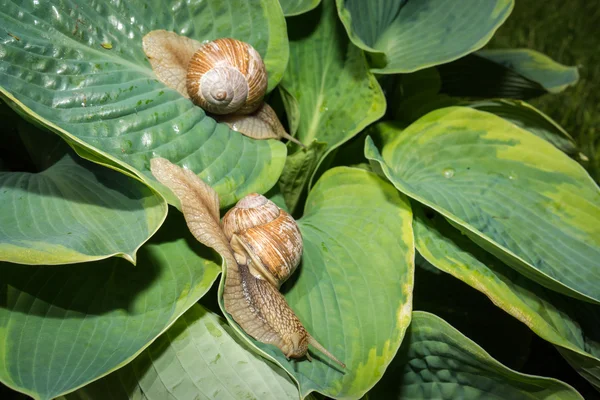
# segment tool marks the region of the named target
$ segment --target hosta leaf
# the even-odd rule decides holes
[[[494,359],[480,347],[440,318],[425,312],[413,312],[413,320],[400,350],[383,378],[369,394],[369,398],[428,399],[474,399],[489,398],[519,400],[541,399],[548,400],[584,399],[572,387],[558,380],[523,374],[506,367]]]
[[[438,76],[433,69],[428,69],[409,74],[402,75],[402,80],[395,90],[404,94],[394,98],[394,119],[407,123],[412,123],[429,112],[441,108],[458,105],[466,106],[495,114],[544,139],[572,157],[582,159],[582,155],[579,151],[574,139],[561,127],[549,117],[539,110],[526,102],[508,99],[478,100],[471,101],[454,98],[442,93],[438,93],[435,87],[419,91],[415,86],[431,75]]]
[[[359,398],[377,382],[396,353],[410,320],[414,266],[414,252],[410,208],[407,200],[375,174],[359,169],[341,167],[328,170],[309,193],[303,217],[299,222],[304,242],[303,259],[298,271],[282,288],[287,301],[311,334],[333,354],[348,366],[344,371],[317,352],[312,350],[313,361],[287,361],[279,349],[252,341],[263,353],[284,367],[299,384],[301,396],[316,391],[333,398]]]
[[[279,179],[279,186],[286,203],[290,210],[295,210],[311,176],[315,170],[325,151],[326,153],[327,143],[315,141],[306,148],[302,149],[287,157],[284,169]]]
[[[482,2],[477,0],[464,0],[458,3],[452,0],[424,0],[420,1],[392,0],[336,0],[340,17],[353,43],[372,54],[372,62],[375,72],[385,74],[411,72],[431,66],[448,62],[459,58],[484,46],[512,11],[513,0],[498,0]]]
[[[442,91],[442,84],[447,90],[451,79],[445,74],[443,83],[438,70],[444,70],[449,64],[435,68],[429,68],[412,73],[399,75],[389,81],[386,87],[393,118],[406,123],[411,123],[426,114],[436,109],[457,105],[462,105],[493,113],[543,138],[571,156],[581,157],[574,140],[566,131],[538,109],[522,101],[506,99],[482,100],[476,100],[470,101],[452,97]],[[463,75],[464,82],[456,83],[460,90],[467,88],[472,85],[474,90],[490,90],[489,97],[518,97],[502,91],[506,81],[498,82],[500,86],[491,84],[473,83],[473,75],[456,66],[456,72]],[[487,73],[489,69],[483,67],[485,77],[489,78]],[[496,68],[505,68],[494,64]]]
[[[467,108],[452,107],[431,112],[411,125],[383,148],[382,156],[369,140],[365,148],[367,157],[380,163],[385,174],[399,190],[442,214],[478,244],[494,254],[526,276],[556,291],[584,300],[600,303],[600,270],[596,261],[600,258],[600,191],[581,166],[544,140],[492,114]],[[379,125],[380,129],[386,130],[386,125]]]
[[[172,30],[200,41],[229,36],[251,43],[263,56],[269,75],[269,88],[273,88],[281,78],[287,63],[288,51],[285,21],[277,0],[262,0],[255,2],[240,0],[189,2],[150,0],[92,2],[81,0],[63,0],[51,2],[0,0],[0,23],[7,34],[0,41],[0,92],[2,97],[14,101],[13,106],[30,115],[71,142],[77,143],[88,151],[137,175],[163,192],[171,203],[176,203],[170,193],[152,179],[149,173],[149,160],[157,155],[176,161],[197,173],[220,193],[223,204],[230,204],[248,192],[264,192],[274,184],[283,167],[286,151],[283,145],[275,141],[259,141],[247,138],[206,116],[204,112],[174,90],[169,89],[156,79],[142,49],[142,37],[153,29]]]
[[[452,275],[485,294],[496,305],[525,324],[542,338],[556,345],[562,353],[578,372],[600,389],[600,345],[598,341],[600,337],[600,306],[584,303],[549,290],[524,277],[462,235],[439,215],[425,216],[421,208],[414,204],[415,212],[414,228],[416,245],[421,255],[437,268]]]
[[[528,99],[537,97],[547,92],[539,83],[526,78],[515,71],[480,56],[474,53],[449,63],[440,65],[436,67],[442,81],[441,93],[451,96],[470,98],[501,98]]]
[[[299,399],[298,390],[283,370],[249,351],[246,344],[240,343],[224,320],[196,303],[149,347],[130,363],[109,375],[69,395],[66,399],[160,399],[167,398],[181,400],[203,398],[236,399]]]
[[[301,14],[309,11],[317,7],[321,0],[279,0],[285,16],[293,16]]]
[[[26,266],[4,263],[0,267],[2,271],[0,318],[0,380],[9,387],[40,399],[50,399],[75,389],[110,372],[127,363],[146,347],[207,291],[221,269],[212,261],[213,255],[195,241],[188,233],[183,218],[169,218],[160,230],[138,253],[138,262],[135,268],[120,259],[114,258],[98,262],[67,265],[54,268]]]
[[[28,148],[30,157],[40,167],[40,172],[0,172],[0,228],[0,260],[24,264],[62,264],[97,260],[116,255],[135,263],[136,251],[159,227],[167,215],[167,205],[159,195],[140,182],[117,172],[81,159],[55,134],[38,130],[21,120],[17,123],[21,138]]]
[[[539,83],[549,92],[553,93],[557,93],[574,84],[579,80],[578,68],[563,65],[553,60],[544,54],[530,49],[488,49],[477,52],[477,55],[501,65],[508,69],[515,71],[526,78]]]
[[[572,156],[579,154],[574,138],[549,117],[534,107],[525,102],[516,100],[485,100],[471,102],[465,105],[482,111],[486,111],[495,114],[536,135],[551,143],[559,149]]]
[[[289,19],[288,28],[290,35],[290,61],[281,85],[287,93],[283,97],[291,120],[289,125],[298,127],[296,137],[306,146],[316,140],[327,143],[327,153],[351,138],[371,123],[382,117],[385,111],[385,98],[375,78],[369,71],[364,54],[349,41],[338,19],[333,0],[324,0],[317,9],[303,16]],[[295,112],[290,96],[296,100],[299,112]],[[320,160],[327,154],[322,153]]]
[[[564,66],[537,52],[525,49],[495,49],[493,50],[483,50],[449,63],[437,66],[442,82],[441,92],[453,96],[476,98],[487,98],[494,97],[503,98],[526,99],[534,98],[549,92],[557,92],[577,82],[578,78],[577,68]]]

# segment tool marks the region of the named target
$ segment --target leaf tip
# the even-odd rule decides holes
[[[131,254],[123,253],[119,255],[119,256],[126,260],[135,266],[136,266],[137,261],[136,254],[134,253]]]

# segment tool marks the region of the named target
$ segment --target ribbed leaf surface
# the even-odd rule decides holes
[[[247,138],[206,116],[205,112],[175,91],[167,88],[156,79],[142,49],[142,37],[151,30],[162,29],[173,31],[200,41],[224,37],[235,37],[252,44],[264,58],[269,77],[269,88],[273,88],[281,78],[288,61],[288,51],[285,21],[277,0],[240,0],[189,2],[153,0],[112,1],[86,0],[33,1],[1,0],[0,5],[0,24],[7,33],[0,40],[0,94],[14,102],[13,106],[54,130],[70,141],[76,142],[99,158],[133,172],[151,184],[156,184],[149,173],[149,160],[157,155],[165,157],[198,173],[220,193],[223,204],[229,204],[251,191],[265,192],[274,184],[282,169],[286,152],[283,145],[275,141],[258,141]],[[163,186],[155,185],[163,191],[171,203],[176,203]]]

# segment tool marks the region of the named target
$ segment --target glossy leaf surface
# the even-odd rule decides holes
[[[26,266],[4,263],[0,266],[3,278],[0,288],[0,297],[4,299],[0,311],[0,377],[3,383],[35,398],[50,399],[80,387],[128,363],[166,329],[207,291],[221,270],[212,260],[214,255],[195,241],[189,234],[182,218],[176,215],[169,218],[158,233],[138,252],[138,262],[135,268],[123,259],[113,258],[107,260],[49,268],[44,266]]]
[[[24,264],[54,265],[90,261],[116,256],[135,262],[137,249],[154,234],[166,217],[167,205],[157,193],[138,181],[115,171],[81,159],[55,134],[43,131],[15,118],[14,122],[22,142],[29,152],[29,158],[39,167],[39,172],[0,171],[0,260]]]
[[[482,2],[475,0],[465,0],[458,2],[451,0],[423,0],[419,1],[393,0],[336,0],[340,17],[353,43],[371,54],[374,71],[384,74],[403,73],[410,72],[451,61],[483,47],[512,11],[513,0],[497,0]]]
[[[486,101],[477,101],[466,104],[470,107],[483,111],[491,112],[544,139],[552,144],[567,154],[575,157],[578,153],[575,141],[573,137],[548,116],[539,110],[525,102],[516,100],[488,100]]]
[[[317,7],[321,0],[279,0],[285,16],[293,16],[301,14],[309,11]]]
[[[546,141],[492,114],[461,107],[452,107],[431,112],[411,125],[384,147],[381,156],[370,140],[365,147],[367,157],[381,164],[384,172],[399,190],[442,214],[478,244],[494,254],[521,273],[553,290],[591,302],[600,303],[600,289],[596,283],[600,278],[600,271],[596,260],[600,259],[600,189],[579,165]],[[394,129],[392,125],[379,125],[380,129]]]
[[[426,216],[421,207],[415,207],[415,242],[420,254],[439,269],[456,277],[484,294],[496,305],[525,324],[538,335],[556,346],[578,372],[600,389],[600,306],[588,304],[551,291],[524,277],[462,235],[439,215]]]
[[[278,83],[287,64],[288,50],[284,18],[277,0],[262,0],[258,2],[239,0],[193,2],[163,1],[90,1],[26,2],[2,0],[0,4],[0,23],[7,33],[0,41],[0,93],[16,108],[36,119],[68,140],[77,143],[98,158],[132,172],[161,190],[172,204],[176,203],[167,191],[153,180],[149,172],[149,159],[160,155],[191,169],[216,188],[221,195],[223,204],[230,204],[249,192],[263,192],[273,186],[283,167],[286,151],[283,145],[275,141],[252,140],[232,131],[225,124],[218,124],[190,101],[157,81],[142,49],[142,37],[153,29],[171,30],[200,41],[224,37],[234,37],[251,43],[263,56],[267,69],[271,89]]]
[[[375,398],[422,399],[476,399],[489,398],[523,400],[537,399],[550,400],[583,399],[571,386],[557,380],[522,374],[506,367],[491,357],[480,347],[440,318],[426,312],[414,312],[413,321],[400,350],[386,374],[369,395]]]
[[[377,382],[396,353],[410,320],[414,266],[414,254],[411,212],[407,200],[389,184],[374,174],[360,169],[340,167],[328,170],[309,193],[304,214],[299,223],[304,242],[304,251],[301,266],[281,289],[287,301],[311,335],[348,367],[343,371],[318,352],[311,350],[312,362],[305,360],[287,361],[279,349],[250,340],[267,356],[283,366],[299,384],[301,396],[305,396],[314,391],[333,398],[359,398]]]
[[[319,7],[309,13],[288,20],[288,27],[290,34],[290,62],[281,84],[285,91],[284,100],[290,121],[290,125],[296,129],[296,137],[307,146],[315,140],[328,144],[324,150],[300,183],[307,183],[318,164],[326,154],[351,138],[367,126],[383,116],[385,109],[385,99],[377,81],[369,69],[363,52],[349,41],[338,18],[333,0],[324,0]]]
[[[297,388],[283,370],[249,351],[244,343],[240,343],[224,320],[196,303],[149,347],[126,366],[99,380],[67,396],[67,399],[156,399],[167,398],[181,400],[202,398],[235,400],[244,398],[272,400],[299,399]]]

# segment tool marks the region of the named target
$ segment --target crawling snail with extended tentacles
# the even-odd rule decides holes
[[[162,158],[153,158],[151,162],[151,169],[154,176],[178,197],[189,229],[200,242],[215,249],[224,259],[227,267],[223,297],[225,309],[247,334],[259,341],[277,346],[289,358],[309,357],[307,346],[311,345],[344,368],[344,364],[338,360],[309,334],[279,291],[279,287],[296,270],[303,252],[302,235],[294,218],[262,195],[251,194],[239,200],[236,206],[227,212],[221,222],[219,216],[219,201],[217,193],[190,170],[183,169]]]

